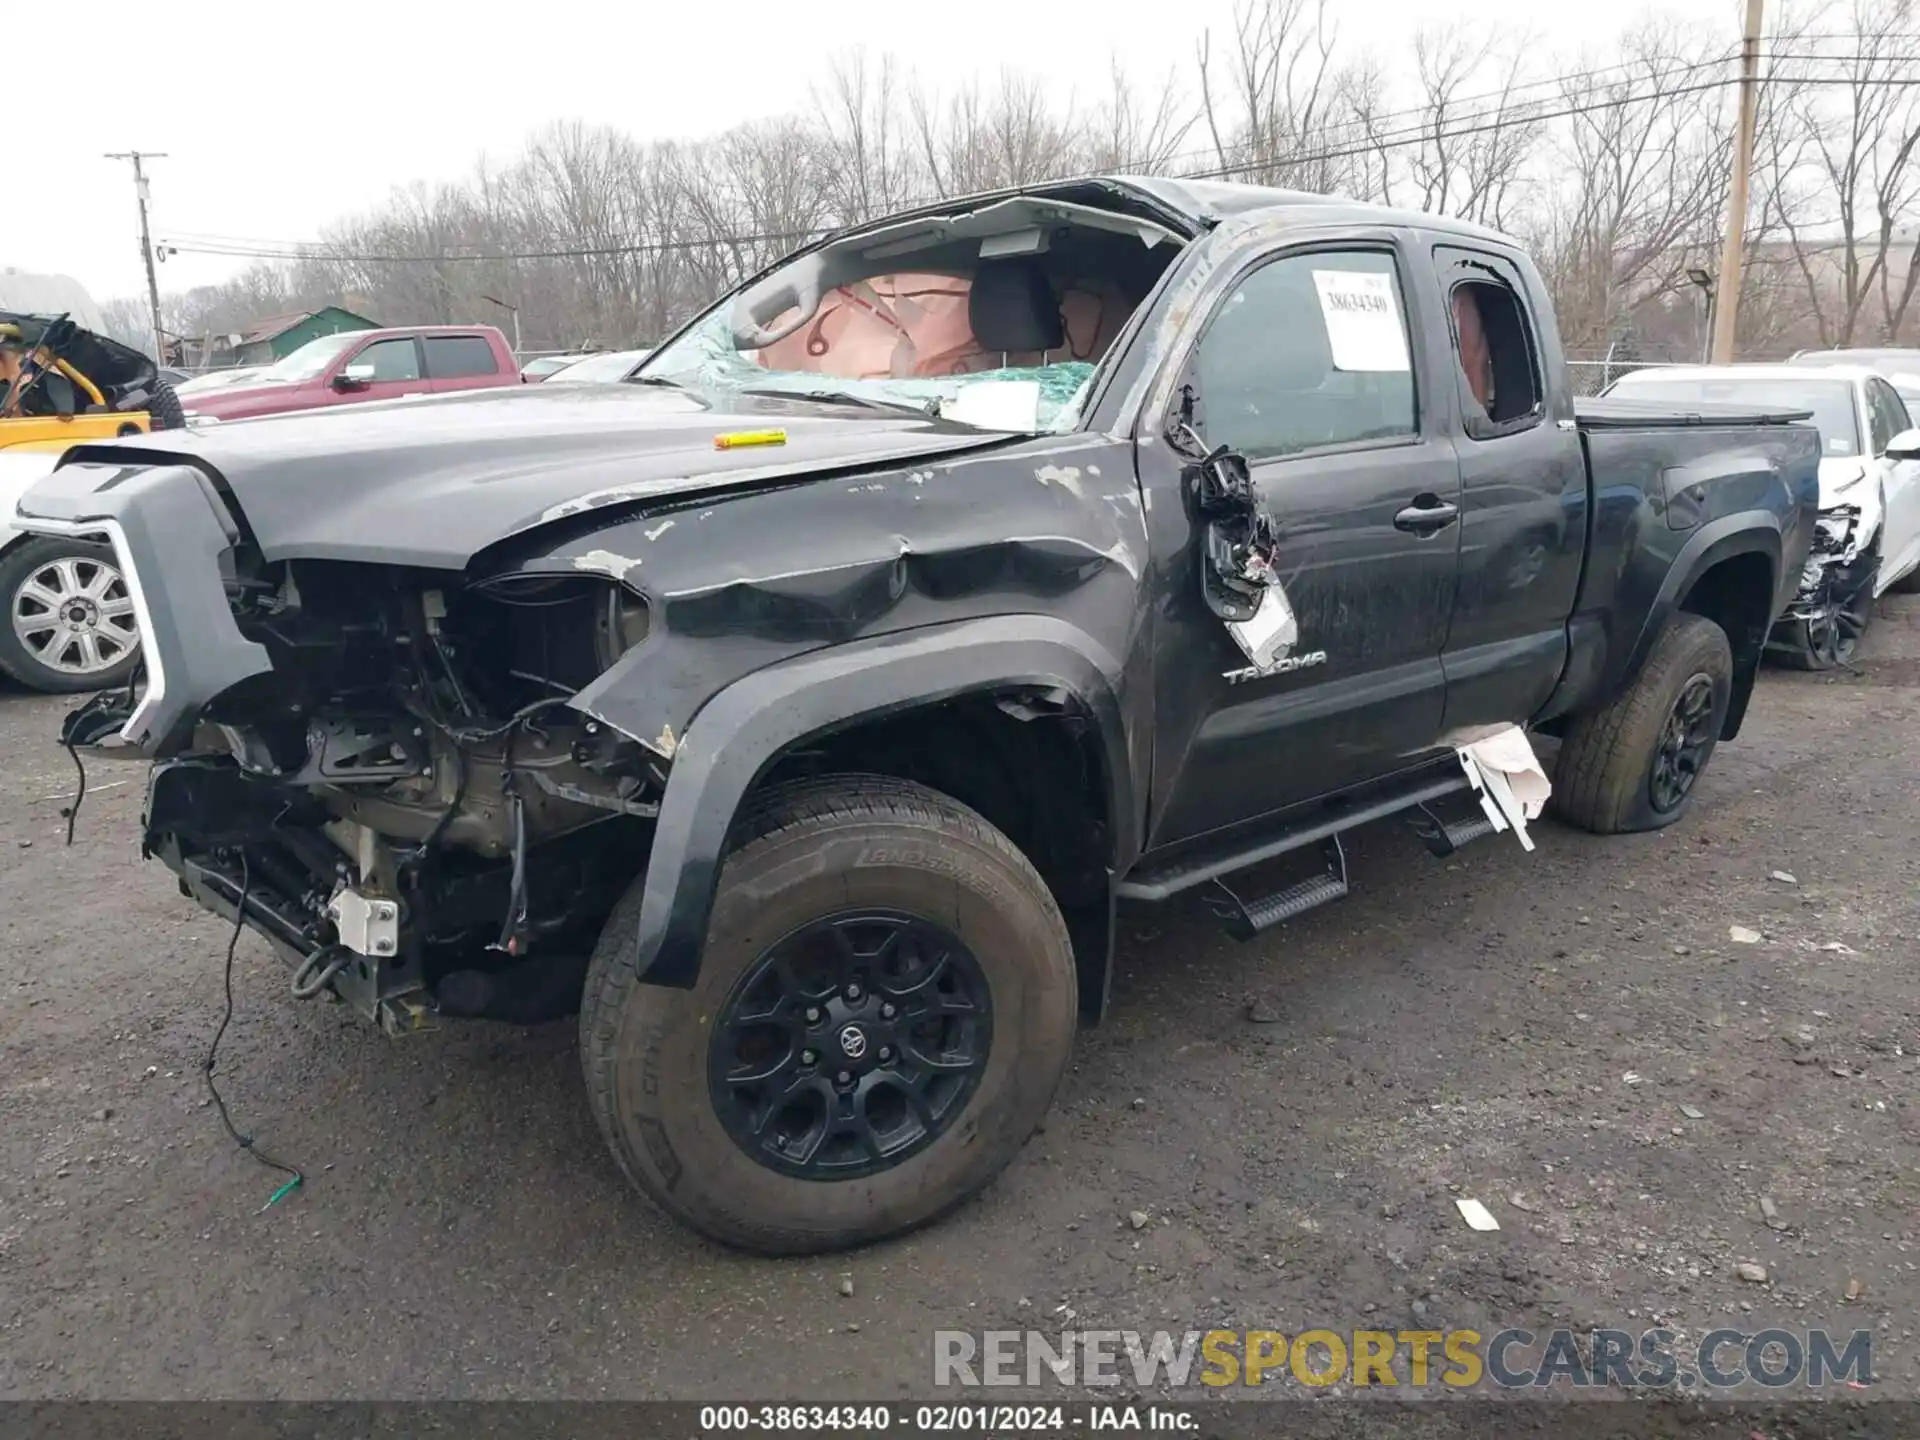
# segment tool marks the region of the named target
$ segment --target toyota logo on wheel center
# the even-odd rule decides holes
[[[863,1056],[867,1048],[867,1037],[858,1025],[847,1025],[839,1033],[839,1043],[845,1055],[852,1060],[858,1060]]]

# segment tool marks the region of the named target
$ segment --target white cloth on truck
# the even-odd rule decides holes
[[[1552,788],[1525,732],[1515,725],[1504,725],[1456,747],[1461,763],[1495,832],[1511,829],[1526,851],[1535,849],[1525,826],[1541,814]]]

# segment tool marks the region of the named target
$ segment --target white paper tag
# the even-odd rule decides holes
[[[983,429],[1018,433],[1031,433],[1039,428],[1038,416],[1041,394],[1039,381],[1023,380],[979,381],[963,386],[955,396],[941,407],[941,416]]]
[[[1351,372],[1408,372],[1410,360],[1392,275],[1381,273],[1315,270],[1313,274],[1326,326],[1334,368]]]

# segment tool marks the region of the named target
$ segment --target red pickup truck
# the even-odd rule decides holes
[[[188,420],[234,420],[334,405],[523,383],[519,367],[502,332],[489,326],[421,326],[341,332],[312,340],[243,384],[191,396],[186,412]]]

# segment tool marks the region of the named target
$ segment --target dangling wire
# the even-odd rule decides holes
[[[243,850],[241,855],[242,879],[234,922],[225,954],[224,988],[225,1000],[223,1015],[210,1044],[204,1066],[205,1082],[222,1124],[237,1145],[261,1164],[290,1178],[273,1193],[257,1213],[261,1213],[303,1185],[305,1176],[299,1169],[275,1159],[256,1146],[252,1137],[238,1130],[215,1083],[214,1077],[218,1046],[231,1021],[234,1010],[233,973],[237,946],[244,924],[245,909],[251,892],[251,875],[249,862]]]
[[[70,738],[63,744],[76,770],[78,778],[78,788],[73,801],[60,812],[66,821],[65,845],[69,847],[73,844],[77,815],[87,792],[87,774],[76,745]]]

